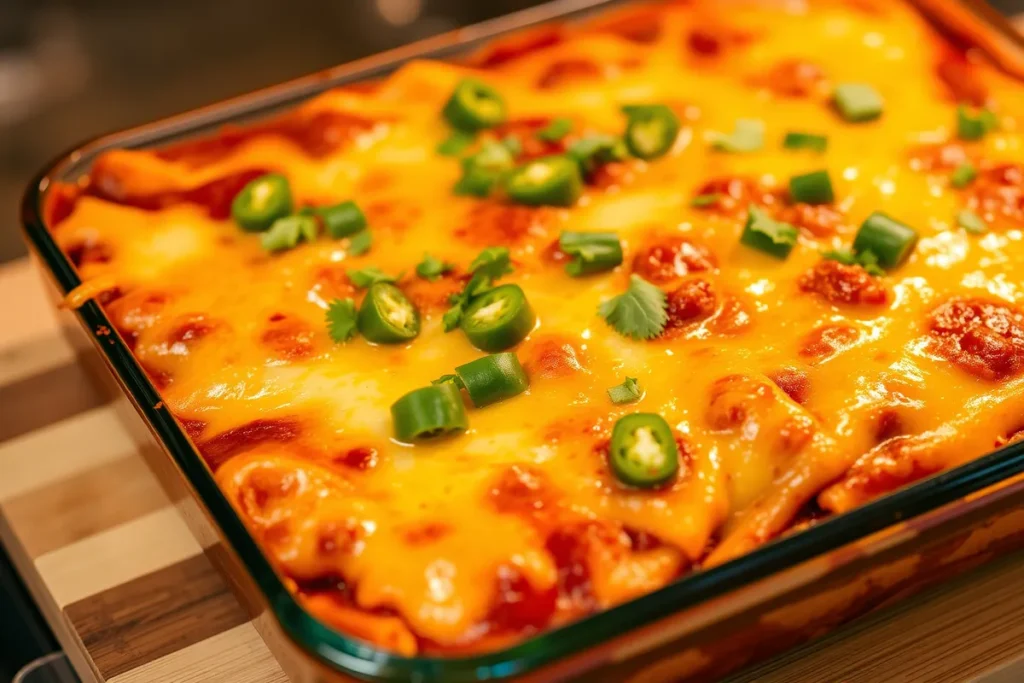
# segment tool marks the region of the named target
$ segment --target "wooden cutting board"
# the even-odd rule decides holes
[[[272,683],[288,680],[160,487],[115,412],[112,396],[102,394],[81,369],[70,346],[62,338],[40,279],[26,260],[0,267],[0,295],[7,323],[0,331],[0,537],[83,680],[123,683]],[[736,683],[878,682],[939,683],[963,681],[1006,664],[1024,651],[1024,556],[1008,557],[946,586],[852,624],[837,633],[733,678]]]

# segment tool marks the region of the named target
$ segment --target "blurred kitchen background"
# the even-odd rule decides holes
[[[438,33],[540,3],[531,0],[0,0],[0,210],[5,220],[0,233],[0,263],[25,254],[15,221],[21,194],[30,177],[52,158],[87,138],[197,107]]]

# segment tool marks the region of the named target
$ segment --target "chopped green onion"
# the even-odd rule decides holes
[[[511,398],[525,391],[529,386],[529,380],[515,353],[507,352],[486,356],[456,367],[457,383],[466,390],[473,405],[479,408]]]
[[[963,189],[972,183],[977,177],[977,170],[972,164],[964,162],[955,168],[950,177],[951,184],[954,188]]]
[[[468,421],[460,390],[454,383],[447,382],[417,389],[402,396],[391,407],[391,411],[395,436],[401,441],[408,443],[419,440],[431,439],[465,431],[468,427]]]
[[[988,225],[983,219],[973,212],[967,209],[963,209],[956,215],[957,224],[971,234],[985,234],[988,230]]]
[[[783,147],[787,149],[807,149],[819,152],[824,152],[827,148],[828,140],[826,136],[814,134],[798,132],[787,132],[782,143]]]
[[[833,97],[836,108],[845,120],[856,123],[870,121],[880,117],[883,110],[883,100],[878,92],[870,85],[858,83],[839,84],[834,90]]]
[[[762,121],[753,119],[737,119],[734,125],[734,131],[730,134],[717,133],[712,141],[713,148],[721,152],[734,153],[747,153],[760,150],[764,143],[764,125]]]
[[[582,180],[579,167],[573,160],[565,156],[549,156],[530,161],[512,171],[505,182],[505,190],[510,200],[520,204],[531,205],[570,206],[576,201],[582,190]]]
[[[352,256],[358,256],[368,252],[372,244],[372,236],[369,229],[365,229],[351,236],[349,240],[348,254]]]
[[[761,251],[776,258],[786,259],[797,243],[798,229],[789,224],[773,220],[759,208],[752,203],[749,207],[748,217],[740,241],[743,244]]]
[[[598,313],[607,323],[621,335],[634,339],[651,339],[660,335],[664,329],[668,319],[666,308],[667,297],[664,291],[634,273],[630,277],[630,283],[627,291],[600,304]]]
[[[455,194],[486,197],[494,187],[514,165],[514,156],[507,145],[497,142],[487,141],[477,153],[467,157],[462,160],[463,175],[454,188]]]
[[[354,302],[350,297],[345,299],[335,299],[330,303],[326,313],[327,326],[330,337],[336,342],[344,342],[350,340],[357,332],[357,314]]]
[[[614,425],[610,442],[608,458],[611,471],[618,480],[627,485],[644,488],[650,488],[662,485],[675,478],[679,469],[679,457],[678,448],[671,428],[662,416],[651,413],[636,413],[620,418]]]
[[[332,206],[314,209],[313,214],[319,217],[324,226],[327,233],[332,238],[337,239],[353,235],[367,228],[367,220],[363,212],[354,201],[346,201]]]
[[[269,229],[276,220],[283,218],[292,213],[293,205],[292,196],[288,180],[283,174],[271,173],[259,177],[246,184],[234,198],[231,205],[231,214],[234,221],[244,230],[251,232],[262,232]]]
[[[420,328],[419,313],[410,300],[394,284],[379,282],[370,286],[359,309],[357,322],[360,333],[369,341],[383,344],[407,342],[418,336]]]
[[[792,177],[789,184],[791,199],[796,202],[811,204],[826,204],[834,201],[834,194],[828,171],[822,170]]]
[[[697,195],[690,200],[690,206],[700,208],[714,205],[718,203],[724,195],[721,193],[708,193],[710,194]]]
[[[438,259],[429,254],[425,254],[423,259],[416,267],[416,272],[419,277],[431,281],[436,280],[453,269],[455,265]]]
[[[559,247],[562,252],[574,258],[565,265],[566,273],[574,277],[607,271],[614,268],[622,263],[623,257],[621,242],[615,233],[602,233],[562,232],[559,241]]]
[[[269,229],[260,235],[261,246],[268,252],[278,252],[288,250],[297,246],[300,241],[312,242],[317,238],[318,226],[314,217],[307,215],[297,214],[277,219]]]
[[[957,109],[957,125],[958,137],[963,140],[973,141],[981,139],[989,132],[998,127],[998,120],[994,113],[987,109],[981,109],[974,115],[966,106],[960,105]]]
[[[567,155],[578,163],[582,175],[589,176],[600,166],[611,162],[622,161],[627,158],[628,151],[625,144],[621,138],[603,134],[595,134],[576,140],[568,148]]]
[[[443,109],[443,114],[450,124],[458,130],[470,132],[493,127],[504,122],[506,118],[506,108],[503,98],[493,87],[477,79],[465,78],[457,84],[453,93]]]
[[[606,391],[612,403],[618,405],[629,404],[640,400],[643,396],[643,392],[638,383],[636,378],[627,377],[623,383],[610,388]]]
[[[345,272],[353,285],[359,289],[365,289],[377,282],[395,283],[402,275],[394,276],[388,275],[375,266],[362,269],[349,269]]]
[[[624,136],[625,144],[630,152],[639,159],[650,160],[663,156],[672,148],[679,133],[680,123],[675,113],[667,105],[656,104],[652,105],[628,105],[621,108],[628,118],[627,126]]]
[[[853,243],[853,249],[859,255],[865,252],[872,252],[877,258],[878,264],[885,268],[893,268],[899,266],[909,256],[917,241],[918,235],[914,229],[887,216],[880,212],[873,212],[861,225]]]
[[[474,141],[474,135],[461,131],[456,131],[438,145],[436,149],[437,153],[446,156],[457,156],[467,149]]]
[[[562,117],[553,119],[549,124],[536,133],[536,137],[541,140],[548,142],[556,142],[562,139],[571,131],[573,123],[571,119]]]
[[[507,284],[486,291],[472,299],[462,315],[460,325],[469,340],[476,348],[493,353],[506,350],[522,341],[532,330],[536,322],[536,315],[530,306],[523,291],[518,285]]]

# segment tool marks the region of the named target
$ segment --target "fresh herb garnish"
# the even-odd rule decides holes
[[[787,132],[783,140],[782,146],[786,149],[807,149],[818,152],[824,152],[827,148],[828,140],[826,136],[822,135],[798,132]]]
[[[612,162],[625,160],[629,154],[624,142],[621,138],[605,134],[595,134],[574,141],[568,148],[566,154],[579,164],[581,172],[585,177],[590,175],[600,166]]]
[[[541,140],[549,142],[557,142],[566,136],[572,130],[572,120],[564,117],[554,119],[546,126],[536,133],[536,137]]]
[[[429,281],[435,281],[453,269],[454,265],[436,258],[429,254],[425,254],[423,260],[416,266],[415,271],[418,276]]]
[[[662,290],[633,273],[630,278],[630,282],[627,291],[602,303],[598,310],[599,315],[614,329],[621,334],[632,339],[652,339],[661,334],[667,321],[666,296]]]
[[[605,232],[584,233],[567,231],[560,234],[559,249],[573,258],[565,267],[566,274],[576,277],[610,270],[622,263],[623,257],[622,246],[617,234]]]
[[[829,250],[821,253],[822,258],[839,262],[845,265],[859,265],[869,274],[875,276],[881,276],[885,274],[884,270],[879,266],[877,256],[873,251],[867,250],[856,254],[852,249],[840,249],[838,250]]]
[[[355,336],[357,329],[357,314],[354,301],[350,298],[344,299],[335,299],[330,303],[326,313],[327,328],[330,336],[336,342],[346,342]]]
[[[445,313],[442,319],[444,332],[449,332],[459,326],[462,316],[472,299],[486,292],[491,289],[495,280],[513,271],[509,254],[509,250],[505,247],[487,247],[473,261],[468,268],[472,276],[461,292],[451,295],[448,302],[452,305]]]
[[[963,189],[972,183],[977,178],[977,170],[972,164],[965,162],[955,168],[950,177],[951,184],[954,188]]]
[[[446,156],[457,156],[467,149],[474,142],[474,136],[469,133],[461,131],[455,131],[447,138],[439,144],[436,149],[437,153]]]
[[[793,225],[774,220],[753,203],[748,208],[748,218],[740,239],[741,243],[766,253],[777,258],[785,259],[797,243],[798,231]]]
[[[348,269],[346,273],[350,281],[359,289],[365,289],[377,282],[382,282],[395,283],[401,276],[401,274],[394,276],[388,275],[376,267],[369,267],[362,269]]]
[[[700,208],[713,205],[719,202],[722,197],[722,193],[711,193],[694,196],[690,201],[690,206]]]
[[[463,159],[462,163],[463,175],[453,188],[454,194],[486,197],[491,190],[514,165],[514,155],[507,145],[499,142],[489,141],[484,143],[478,152]]]
[[[626,377],[624,382],[608,389],[607,393],[610,399],[614,404],[619,405],[634,403],[642,398],[644,393],[640,387],[636,378]]]
[[[998,128],[998,120],[995,114],[987,109],[979,109],[976,114],[971,112],[966,106],[960,105],[957,109],[957,130],[959,139],[972,141],[981,139],[989,132]]]
[[[319,228],[315,218],[308,215],[296,214],[277,219],[267,231],[263,232],[260,236],[261,245],[264,250],[271,252],[285,251],[296,247],[300,241],[312,242],[316,239]]]
[[[369,229],[365,229],[350,237],[349,244],[348,253],[353,256],[359,256],[364,254],[370,250],[372,243],[372,236]]]

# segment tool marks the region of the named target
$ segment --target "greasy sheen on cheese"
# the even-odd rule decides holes
[[[53,234],[190,437],[267,556],[311,613],[340,630],[400,654],[454,654],[493,649],[660,588],[688,572],[731,560],[774,537],[995,449],[1024,428],[1024,317],[1020,276],[1024,258],[1024,88],[971,51],[948,41],[907,5],[880,0],[779,3],[682,3],[630,7],[577,25],[544,28],[508,39],[458,64],[414,60],[379,82],[328,91],[275,120],[162,149],[108,151],[79,185],[51,187],[45,213]],[[453,194],[460,161],[435,150],[451,132],[439,113],[456,83],[468,74],[484,79],[505,97],[510,121],[477,141],[517,136],[525,158],[560,152],[583,133],[623,133],[623,103],[662,103],[674,109],[683,125],[671,152],[648,162],[634,159],[602,166],[572,208],[529,207]],[[460,332],[443,333],[440,319],[475,255],[488,246],[509,247],[516,270],[501,281],[520,284],[538,315],[538,326],[515,350],[531,378],[527,393],[471,413],[468,433],[437,443],[410,446],[393,440],[388,407],[400,396],[481,355]],[[229,202],[246,182],[271,170],[287,175],[298,207],[355,200],[368,215],[374,246],[362,256],[328,236],[273,256],[230,220]],[[334,298],[361,297],[344,271],[371,266],[404,275],[398,284],[422,312],[422,333],[409,345],[334,344],[326,330],[325,309]],[[635,411],[660,413],[674,427],[682,459],[678,478],[658,490],[635,490],[616,482],[606,463],[607,440],[616,418]],[[862,220],[876,210],[912,226],[922,237],[907,263],[876,278],[857,266],[823,260],[820,252],[849,246]],[[635,272],[667,292],[669,324],[657,339],[636,342],[616,334],[596,313],[600,303],[624,290]],[[623,241],[626,261],[613,272],[581,278],[567,277],[556,240],[563,231],[615,231]],[[738,243],[750,203],[800,229],[799,244],[784,261]],[[876,122],[846,123],[829,102],[840,83],[868,83],[884,97],[884,113]],[[837,199],[824,207],[794,204],[786,194],[791,175],[828,169]],[[764,121],[765,147],[747,155],[716,152],[710,142],[742,118]],[[990,107],[1000,126],[978,142],[957,140],[956,103]],[[828,135],[825,153],[782,149],[789,130]],[[613,406],[605,390],[635,376],[646,393],[638,404]],[[434,283],[413,274],[425,251],[457,268]],[[573,132],[561,143],[537,140],[535,132],[560,116],[573,120]],[[966,207],[988,222],[980,236],[957,227],[955,215]],[[958,190],[949,175],[965,161],[979,169],[976,181]],[[693,196],[720,193],[709,206],[691,206]]]

